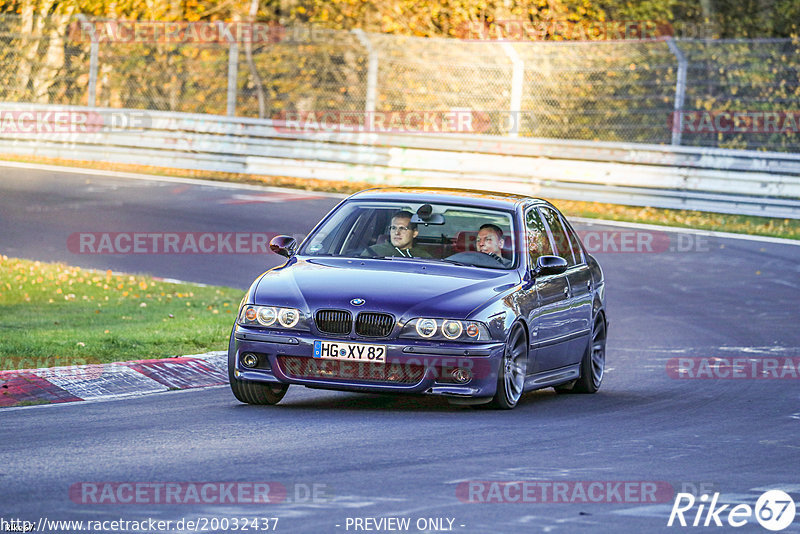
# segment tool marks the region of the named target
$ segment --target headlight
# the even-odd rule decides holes
[[[302,330],[309,330],[307,319],[301,311],[294,308],[290,308],[270,306],[260,306],[248,304],[241,307],[238,319],[238,324],[244,326],[258,326]]]
[[[429,338],[433,336],[436,332],[437,328],[437,322],[433,319],[418,319],[416,325],[416,330],[419,335],[424,338]]]
[[[298,323],[300,315],[298,310],[291,308],[282,308],[279,313],[278,318],[281,325],[287,328],[292,328]]]
[[[487,341],[491,339],[487,328],[483,323],[476,321],[465,321],[452,319],[430,318],[414,318],[404,325],[399,337],[406,338],[433,340],[466,342]]]
[[[269,307],[260,307],[257,312],[257,319],[259,323],[265,326],[270,326],[275,323],[277,317],[277,313],[275,308]]]
[[[442,334],[449,339],[456,339],[461,335],[464,330],[463,326],[461,325],[460,321],[448,320],[443,322],[442,330]]]

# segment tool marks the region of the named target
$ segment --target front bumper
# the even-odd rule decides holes
[[[503,356],[504,344],[496,341],[475,344],[428,342],[409,339],[376,339],[318,336],[308,332],[276,333],[238,326],[234,328],[229,365],[233,365],[233,375],[240,380],[267,383],[299,384],[314,388],[381,393],[385,392],[438,395],[454,398],[492,398],[496,391],[498,370]],[[387,348],[386,364],[313,358],[313,345],[316,340],[383,345]],[[259,364],[255,369],[242,366],[241,355],[252,352],[258,356]],[[452,373],[457,369],[468,370],[471,378],[465,382],[457,382]]]

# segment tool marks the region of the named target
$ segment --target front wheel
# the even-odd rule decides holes
[[[523,329],[519,324],[515,324],[512,328],[507,339],[503,357],[498,374],[498,381],[496,393],[490,404],[494,409],[514,409],[522,395],[527,367],[528,351],[526,335]]]
[[[234,378],[230,378],[230,385],[234,396],[240,401],[248,404],[261,405],[275,405],[284,397],[288,389],[289,385],[285,384],[275,386],[256,382],[244,381]]]
[[[232,391],[237,400],[244,403],[258,405],[276,405],[285,395],[289,386],[288,384],[272,385],[255,382],[240,380],[235,377],[236,352],[234,345],[233,335],[231,335],[228,353],[228,367],[229,383]]]

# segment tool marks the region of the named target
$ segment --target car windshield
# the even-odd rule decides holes
[[[513,220],[510,212],[444,204],[379,201],[352,201],[343,205],[307,239],[299,254],[308,256],[363,257],[387,259],[402,258],[499,269],[511,269],[516,263]]]

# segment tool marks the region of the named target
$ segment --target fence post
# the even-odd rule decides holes
[[[96,107],[96,92],[98,65],[99,44],[97,35],[93,24],[90,23],[84,14],[78,14],[77,17],[82,25],[90,31],[90,55],[89,76],[87,102],[88,107]]]
[[[675,93],[674,110],[673,117],[671,123],[672,132],[671,145],[680,145],[682,133],[682,113],[685,97],[687,70],[688,63],[685,56],[678,46],[673,37],[667,36],[666,41],[670,50],[675,56],[678,62],[677,77]]]
[[[365,104],[365,113],[371,113],[375,111],[375,105],[377,90],[378,58],[378,54],[371,42],[362,29],[354,29],[352,31],[367,51],[368,55],[367,82]]]
[[[514,122],[508,132],[509,136],[516,137],[520,134],[521,110],[521,105],[524,75],[524,64],[514,48],[510,43],[506,42],[499,43],[512,64],[512,74],[510,98],[509,118],[514,117]]]
[[[227,99],[226,116],[236,116],[236,107],[238,84],[238,43],[235,39],[230,42],[229,47],[227,86]]]

